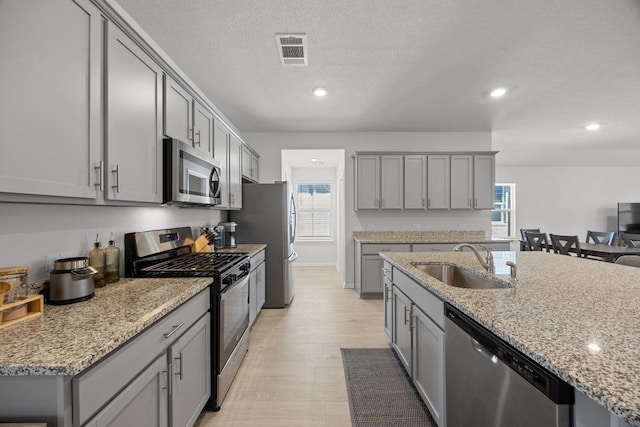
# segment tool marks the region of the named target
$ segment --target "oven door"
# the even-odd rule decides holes
[[[174,139],[164,139],[164,155],[163,202],[168,204],[189,205],[216,205],[220,203],[220,177],[221,169],[218,161],[201,153],[182,141]]]
[[[218,321],[219,352],[217,372],[221,372],[249,324],[249,276],[247,275],[228,287],[218,295],[218,306],[219,312]]]

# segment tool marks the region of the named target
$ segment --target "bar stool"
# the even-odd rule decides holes
[[[523,251],[530,251],[531,249],[528,244],[527,241],[526,235],[525,235],[527,232],[531,232],[540,233],[540,229],[538,228],[534,228],[536,229],[520,229],[521,237],[522,238],[520,242],[520,250]]]
[[[531,231],[524,232],[526,239],[527,243],[531,251],[541,251],[545,248],[547,252],[550,252],[551,245],[549,243],[548,238],[546,233],[535,232]]]

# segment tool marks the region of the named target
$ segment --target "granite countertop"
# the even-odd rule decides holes
[[[256,255],[256,254],[267,247],[266,244],[238,244],[236,248],[229,248],[219,249],[215,250],[215,252],[222,253],[247,253],[249,257]],[[212,246],[207,246],[205,250],[209,252],[214,252],[214,250]]]
[[[484,272],[472,252],[450,253],[384,253],[380,255],[442,299],[458,308],[500,337],[618,416],[635,426],[640,426],[640,314],[640,269],[592,260],[539,252],[494,252],[497,276],[509,278],[509,271],[504,262],[511,260],[517,263],[517,280],[512,288],[484,290],[463,289],[445,285],[412,266],[411,263],[446,262],[462,265]]]
[[[509,241],[504,239],[486,239],[484,231],[472,230],[426,230],[422,231],[357,231],[353,232],[353,239],[359,243],[368,244],[387,244],[396,243],[400,244],[421,243],[459,243],[463,242],[478,243],[486,243],[500,241]]]
[[[131,279],[123,278],[119,282],[96,289],[94,297],[87,301],[61,306],[46,305],[43,315],[0,330],[0,375],[6,376],[21,375],[76,375],[129,340],[210,285],[211,278],[146,278]]]

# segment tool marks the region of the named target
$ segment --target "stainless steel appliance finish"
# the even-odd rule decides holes
[[[220,195],[221,191],[220,182],[221,166],[220,162],[199,152],[190,145],[176,139],[166,138],[163,142],[163,203],[177,205],[200,205],[213,206],[221,203]]]
[[[446,415],[448,427],[509,427],[513,426],[526,427],[569,427],[571,423],[571,406],[574,400],[573,388],[563,381],[494,335],[467,316],[446,303],[445,305],[446,397]]]
[[[295,278],[292,264],[298,256],[294,249],[297,222],[295,201],[290,182],[278,182],[270,184],[243,184],[243,196],[242,211],[230,211],[230,219],[240,224],[236,231],[236,240],[241,243],[263,243],[267,245],[266,258],[266,295],[265,308],[281,308],[292,302],[295,294]]]
[[[235,236],[237,224],[236,222],[220,222],[218,225],[224,228],[224,247],[229,248],[236,248],[237,246]]]
[[[83,301],[92,298],[94,295],[95,287],[94,276],[98,271],[89,266],[88,258],[84,257],[74,257],[61,259],[54,261],[54,269],[50,272],[49,287],[47,301],[49,304],[60,305]]]
[[[249,307],[248,303],[250,262],[247,254],[194,253],[194,240],[189,226],[184,228],[155,230],[146,232],[125,234],[125,276],[131,277],[211,277],[212,355],[211,375],[212,379],[212,396],[204,408],[218,410],[248,349],[249,341],[248,329],[249,319]]]

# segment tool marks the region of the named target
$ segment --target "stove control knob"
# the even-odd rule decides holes
[[[249,271],[250,269],[250,263],[248,262],[240,266],[240,270],[243,271]]]
[[[222,281],[222,283],[226,285],[230,285],[235,282],[235,275],[232,274],[228,274]]]

